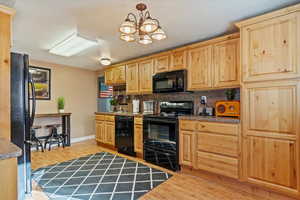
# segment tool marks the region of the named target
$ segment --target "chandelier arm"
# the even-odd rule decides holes
[[[151,19],[157,22],[158,28],[160,28],[160,24],[159,20],[155,19]]]
[[[148,11],[146,11],[144,15],[144,17],[145,19],[150,18],[151,18],[150,12]]]
[[[130,15],[131,16],[134,18],[134,22],[137,24],[137,19],[135,15],[136,14],[130,13],[128,14],[126,19],[130,19]]]

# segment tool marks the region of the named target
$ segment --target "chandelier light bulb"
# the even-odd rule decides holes
[[[140,30],[144,32],[149,33],[156,31],[158,27],[158,23],[154,20],[150,18],[147,18],[143,23],[141,27],[140,26]]]
[[[120,28],[120,32],[127,34],[134,34],[136,31],[136,27],[135,22],[131,21],[127,19],[122,23],[122,24]]]
[[[140,38],[139,43],[145,45],[151,44],[153,42],[151,38],[147,35],[142,35],[144,36],[140,36]]]
[[[126,41],[126,42],[130,42],[135,41],[134,35],[130,34],[121,34],[120,39]]]
[[[151,37],[156,40],[162,40],[166,38],[166,34],[165,33],[161,28],[160,26],[154,33],[152,33]]]

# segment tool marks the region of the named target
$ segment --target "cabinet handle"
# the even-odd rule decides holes
[[[205,128],[205,125],[200,124],[201,128]]]
[[[285,40],[283,40],[283,43],[286,44],[288,42]]]

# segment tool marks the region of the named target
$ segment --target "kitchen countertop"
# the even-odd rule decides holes
[[[20,156],[21,154],[22,156],[22,150],[18,147],[9,141],[4,139],[0,138],[0,160],[3,160]]]
[[[205,122],[212,122],[229,123],[238,124],[240,123],[240,119],[234,118],[224,117],[208,116],[191,115],[186,115],[188,116],[180,116],[179,119],[186,120],[197,120]]]
[[[95,112],[96,115],[113,115],[128,116],[132,116],[141,117],[145,115],[145,114],[140,113],[124,112]]]

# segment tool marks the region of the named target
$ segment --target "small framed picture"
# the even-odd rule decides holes
[[[29,68],[29,72],[34,82],[36,99],[39,100],[50,100],[51,98],[51,69],[33,66],[30,66]],[[30,98],[32,98],[31,89],[31,85],[29,85],[29,92]]]

